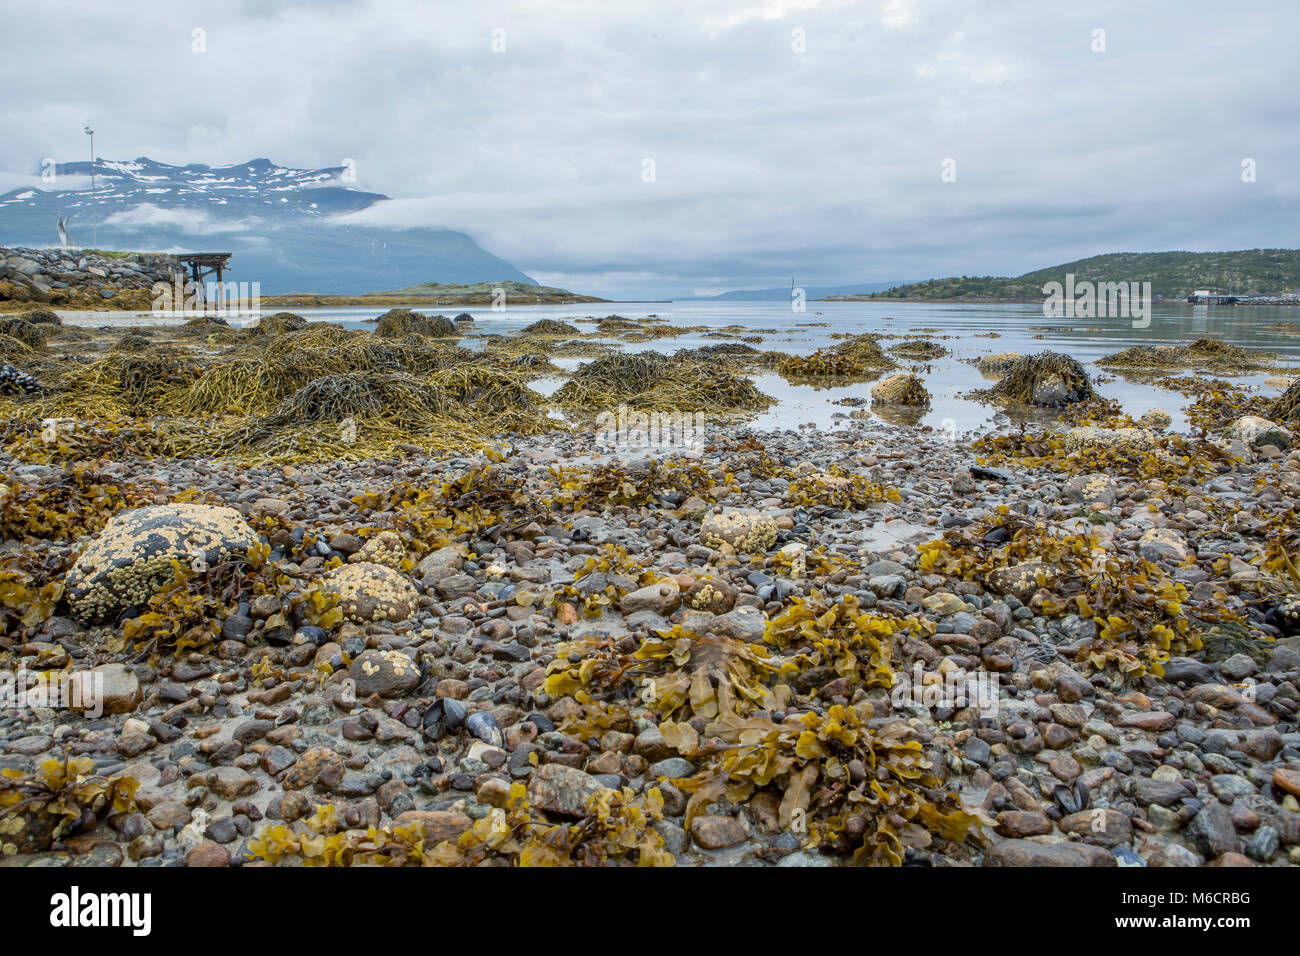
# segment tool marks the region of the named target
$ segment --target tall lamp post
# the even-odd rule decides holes
[[[94,131],[89,125],[83,126],[83,132],[90,137],[90,169],[92,182],[91,197],[92,207],[91,211],[92,231],[92,243],[97,246],[97,226],[93,212],[93,203],[95,196],[95,157],[93,143]]]

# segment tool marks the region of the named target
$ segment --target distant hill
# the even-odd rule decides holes
[[[737,290],[710,296],[675,297],[675,301],[778,301],[789,302],[791,295],[791,288],[785,287],[751,290]],[[831,287],[809,286],[803,287],[808,300],[824,299],[838,295],[865,295],[890,289],[899,285],[899,280],[884,282],[870,282]]]
[[[534,280],[509,263],[480,248],[468,235],[434,225],[398,228],[352,224],[346,215],[390,201],[387,196],[352,187],[345,166],[295,170],[260,158],[232,166],[172,165],[141,157],[132,161],[95,160],[95,193],[89,189],[90,162],[58,163],[48,188],[22,188],[0,195],[0,244],[41,248],[57,244],[57,219],[70,216],[67,227],[73,246],[177,252],[233,252],[226,279],[260,283],[263,295],[294,292],[360,294],[381,286],[400,287],[430,280],[446,283],[513,282],[535,284]]]
[[[361,295],[322,295],[299,293],[261,297],[263,305],[275,307],[346,307],[351,306],[423,308],[437,306],[501,305],[506,307],[521,305],[601,303],[608,300],[577,294],[563,289],[509,280],[505,281],[467,284],[424,282],[402,289],[366,293]]]
[[[1182,299],[1195,290],[1206,289],[1221,293],[1284,292],[1300,288],[1300,249],[1260,249],[1211,253],[1177,252],[1103,254],[1031,272],[1018,277],[972,276],[950,277],[902,285],[868,296],[836,297],[846,299],[1043,299],[1042,285],[1052,281],[1064,283],[1066,274],[1073,274],[1076,282],[1152,282],[1152,295]]]

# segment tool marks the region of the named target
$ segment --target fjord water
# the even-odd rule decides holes
[[[1045,318],[1040,303],[982,304],[884,302],[808,302],[804,312],[794,312],[786,303],[754,302],[681,301],[508,307],[501,311],[471,307],[477,333],[512,333],[542,318],[564,319],[588,333],[593,327],[578,320],[616,314],[635,320],[653,314],[674,326],[743,327],[738,335],[762,335],[758,348],[803,355],[834,343],[833,334],[872,332],[888,336],[881,344],[886,349],[906,338],[932,338],[952,351],[950,356],[922,364],[899,359],[900,369],[919,373],[933,397],[930,409],[918,420],[922,424],[959,433],[1008,422],[1006,414],[960,395],[991,384],[973,365],[962,361],[997,352],[1031,353],[1050,349],[1067,354],[1087,365],[1101,395],[1117,400],[1134,418],[1155,407],[1170,411],[1175,429],[1184,427],[1183,395],[1148,384],[1138,377],[1120,377],[1092,365],[1101,356],[1135,345],[1182,345],[1200,337],[1214,337],[1235,345],[1277,352],[1280,366],[1300,366],[1300,338],[1269,326],[1293,322],[1300,333],[1300,307],[1212,307],[1157,303],[1152,308],[1149,327],[1136,330],[1129,318]],[[757,387],[780,401],[754,422],[760,428],[793,428],[807,424],[830,430],[843,424],[852,408],[833,403],[843,398],[869,398],[871,382],[831,388],[792,385],[774,373],[756,376]],[[704,331],[642,343],[609,342],[631,351],[654,350],[665,352],[741,340],[736,337],[711,337]],[[385,309],[300,309],[310,321],[336,321],[353,328],[374,328],[368,322]],[[1273,396],[1281,390],[1262,384],[1268,375],[1218,376]],[[551,392],[562,382],[544,379],[531,384],[540,391]],[[568,370],[584,359],[556,359],[554,363]],[[1191,369],[1172,369],[1159,374],[1187,376]],[[453,315],[461,309],[448,307],[444,311]]]

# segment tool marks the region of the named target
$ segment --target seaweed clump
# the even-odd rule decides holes
[[[376,334],[385,338],[400,338],[411,334],[415,334],[438,338],[448,338],[457,336],[457,329],[454,321],[442,315],[428,315],[397,307],[388,311],[377,319]]]
[[[28,775],[13,769],[0,769],[0,856],[49,851],[56,842],[94,826],[101,816],[127,813],[136,809],[134,795],[140,783],[125,773],[105,777],[94,773],[94,761],[89,757],[81,756],[76,758],[48,759],[42,762],[36,774]]]
[[[946,356],[951,353],[947,348],[934,341],[922,339],[912,339],[903,341],[891,347],[888,351],[903,358],[918,360],[933,360]]]
[[[634,354],[620,353],[601,357],[581,365],[553,396],[554,402],[568,412],[590,414],[622,404],[643,409],[684,411],[702,409],[729,412],[758,411],[770,405],[773,400],[758,390],[750,380],[736,376],[722,365],[710,362],[692,363],[678,361],[658,352],[643,352]]]
[[[1262,370],[1273,367],[1276,356],[1272,353],[1247,349],[1212,338],[1201,338],[1185,346],[1135,346],[1099,359],[1097,364],[1103,367],[1121,370],[1137,371],[1176,368],[1202,369],[1223,374],[1244,373]]]
[[[271,335],[277,335],[289,332],[301,331],[309,327],[308,320],[302,316],[291,312],[284,311],[261,317],[253,331],[258,334]]]
[[[993,516],[969,528],[950,530],[941,538],[919,545],[918,569],[976,582],[996,593],[1013,591],[1037,614],[1056,618],[1072,613],[1094,621],[1099,628],[1096,639],[1078,641],[1072,652],[1077,661],[1100,671],[1112,666],[1131,679],[1147,673],[1163,676],[1163,663],[1173,656],[1187,655],[1201,648],[1200,633],[1206,623],[1235,619],[1220,607],[1213,596],[1197,602],[1182,583],[1137,554],[1104,548],[1101,538],[1006,514]]]
[[[1060,353],[1046,351],[1038,354],[1018,358],[1008,366],[1002,379],[989,389],[978,390],[972,394],[980,399],[1046,406],[1061,406],[1090,401],[1097,398],[1088,373],[1078,361]]]
[[[57,332],[57,326],[32,321],[26,317],[11,317],[0,320],[0,335],[5,335],[17,340],[33,350],[43,350],[48,337]]]
[[[1266,417],[1277,422],[1295,422],[1300,421],[1300,378],[1289,385],[1285,391],[1270,406]]]
[[[685,828],[718,800],[769,807],[781,828],[801,833],[806,848],[851,855],[859,865],[901,865],[906,847],[928,845],[932,835],[958,843],[967,839],[976,821],[953,794],[945,792],[920,739],[903,717],[878,718],[870,699],[809,710],[799,706],[801,691],[821,683],[815,673],[834,669],[851,681],[887,688],[892,682],[890,639],[902,623],[861,612],[851,596],[829,608],[817,597],[806,606],[801,601],[769,625],[770,642],[790,646],[792,656],[777,656],[769,648],[721,635],[702,635],[677,625],[634,644],[593,636],[561,645],[543,688],[551,697],[570,697],[579,705],[561,729],[582,739],[631,725],[647,708],[656,720],[666,746],[700,768],[690,776],[672,781],[691,796],[685,808]]]
[[[555,319],[542,319],[523,328],[519,334],[523,336],[556,336],[573,337],[580,336],[581,332],[574,325]]]

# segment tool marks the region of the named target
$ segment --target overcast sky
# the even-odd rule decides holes
[[[1069,2],[1065,0],[620,0],[429,2],[72,2],[0,0],[6,26],[0,38],[0,189],[35,180],[41,157],[84,158],[83,124],[94,124],[99,157],[227,164],[262,156],[296,168],[356,163],[359,185],[394,197],[359,216],[367,222],[456,228],[545,283],[618,298],[799,284],[818,285],[964,274],[1015,274],[1100,252],[1295,247],[1300,190],[1296,36],[1300,36],[1300,4],[1290,0]],[[1255,160],[1255,182],[1243,182],[1244,159]]]

